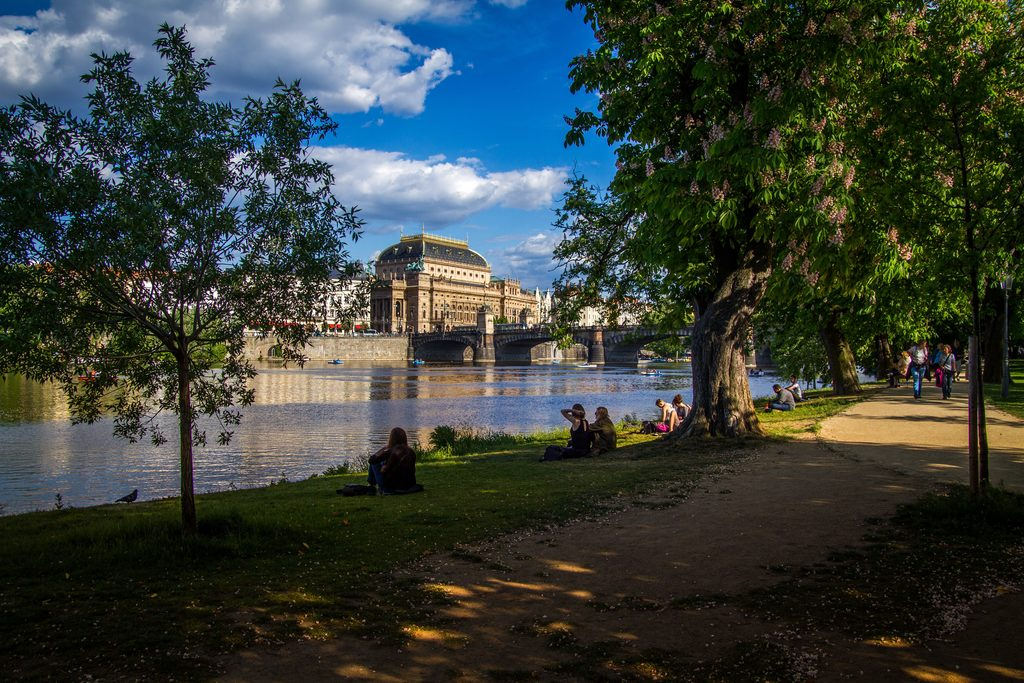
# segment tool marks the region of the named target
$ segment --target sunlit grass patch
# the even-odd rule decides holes
[[[878,393],[885,386],[882,382],[863,383],[861,395],[853,396],[834,396],[829,389],[812,390],[804,392],[805,400],[796,404],[796,409],[789,411],[765,411],[764,407],[769,401],[768,396],[755,399],[754,404],[758,411],[758,418],[767,436],[784,438],[806,433],[816,433],[820,431],[821,425],[825,420]]]
[[[1024,360],[1015,359],[1010,361],[1010,375],[1012,382],[1009,386],[1008,397],[1004,400],[1001,396],[1001,384],[985,384],[985,391],[986,398],[988,402],[1005,411],[1019,418],[1024,419]]]

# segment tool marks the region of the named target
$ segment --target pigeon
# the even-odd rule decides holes
[[[116,500],[115,502],[120,502],[131,503],[138,499],[138,489],[134,489],[132,492]]]

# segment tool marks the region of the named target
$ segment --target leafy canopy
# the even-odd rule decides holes
[[[312,157],[306,145],[335,131],[336,123],[294,83],[278,82],[267,99],[245,98],[241,106],[204,100],[213,60],[196,58],[183,29],[163,25],[154,44],[165,64],[164,75],[141,84],[132,73],[133,58],[127,53],[93,55],[94,68],[81,79],[92,86],[85,117],[61,111],[31,95],[0,111],[0,368],[63,384],[76,421],[93,421],[109,410],[115,417],[115,433],[133,440],[147,435],[159,443],[166,438],[156,416],[163,411],[177,412],[181,427],[198,444],[207,438],[196,418],[200,413],[221,422],[220,439],[226,441],[242,407],[254,400],[246,382],[255,371],[242,355],[247,325],[278,333],[285,349],[297,354],[311,330],[284,322],[314,319],[329,297],[331,273],[346,270],[345,239],[359,237],[361,222],[333,196],[330,166]],[[94,371],[92,382],[78,379]]]

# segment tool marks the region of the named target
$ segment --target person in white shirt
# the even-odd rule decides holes
[[[910,372],[913,379],[914,395],[915,399],[920,399],[921,395],[922,383],[928,371],[928,359],[929,357],[927,345],[924,341],[920,341],[908,349],[911,361]]]

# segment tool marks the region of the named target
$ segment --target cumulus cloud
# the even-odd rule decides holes
[[[186,26],[199,56],[211,56],[218,62],[213,73],[215,94],[234,98],[266,92],[279,75],[285,82],[301,77],[306,93],[317,96],[326,109],[340,113],[366,111],[378,105],[391,114],[410,115],[421,113],[428,92],[454,73],[452,56],[445,48],[417,45],[397,26],[404,23],[461,18],[473,5],[475,0],[348,0],[344,3],[320,0],[229,0],[213,3],[203,0],[180,0],[167,10],[165,3],[130,0],[53,0],[51,9],[28,16],[0,16],[0,98],[8,102],[30,91],[56,103],[78,104],[84,91],[77,77],[91,68],[90,52],[130,51],[136,58],[136,71],[143,79],[156,74],[161,67],[151,45],[161,22]]]
[[[336,183],[336,194],[344,204],[360,206],[363,217],[371,220],[443,227],[462,220],[475,213],[496,206],[527,210],[550,207],[556,194],[562,191],[567,169],[550,167],[499,172],[487,172],[478,159],[461,157],[454,163],[447,161],[443,154],[423,159],[415,159],[397,152],[339,146],[314,148],[313,154],[332,165]]]
[[[537,233],[509,247],[489,254],[491,263],[501,264],[501,268],[509,274],[519,278],[525,288],[539,287],[543,290],[549,288],[558,274],[553,257],[553,250],[561,239],[553,233]]]

